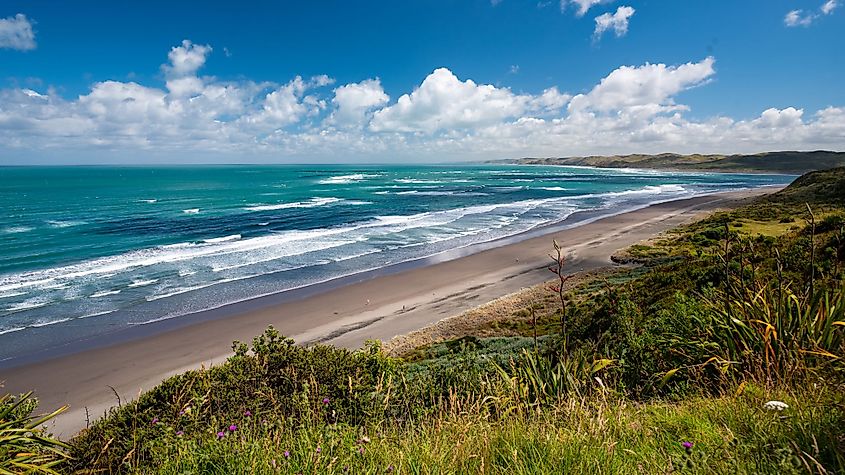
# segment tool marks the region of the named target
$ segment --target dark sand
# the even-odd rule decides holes
[[[523,288],[549,280],[551,276],[546,267],[553,237],[563,244],[573,257],[568,270],[575,272],[608,265],[610,256],[617,251],[716,209],[730,208],[750,197],[774,191],[769,189],[733,192],[668,202],[599,220],[585,225],[498,247],[446,262],[375,277],[320,293],[269,305],[234,305],[229,315],[200,321],[154,334],[141,335],[73,353],[0,371],[0,380],[5,382],[4,392],[19,393],[34,390],[44,409],[52,409],[68,403],[71,409],[56,420],[52,429],[59,436],[68,437],[86,425],[86,407],[93,419],[118,402],[112,389],[126,402],[173,374],[225,361],[233,340],[249,341],[271,324],[281,332],[301,343],[322,342],[355,349],[369,339],[386,340],[416,330]]]

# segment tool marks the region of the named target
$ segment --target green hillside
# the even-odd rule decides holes
[[[657,169],[694,170],[732,172],[758,172],[800,174],[816,170],[845,166],[845,152],[821,151],[800,152],[796,151],[781,151],[747,155],[684,155],[667,153],[654,155],[591,156],[583,157],[549,158],[525,158],[509,161],[526,164],[591,166],[617,168],[630,167]]]

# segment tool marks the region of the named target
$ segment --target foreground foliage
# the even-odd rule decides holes
[[[49,414],[38,416],[32,416],[38,402],[31,398],[31,394],[25,394],[19,397],[13,397],[9,395],[0,396],[0,474],[47,473],[57,473],[53,470],[66,459],[64,450],[67,446],[63,443],[50,437],[41,426],[65,410],[66,406]]]

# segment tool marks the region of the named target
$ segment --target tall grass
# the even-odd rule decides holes
[[[0,396],[0,475],[33,473],[56,474],[55,468],[67,458],[66,451],[67,445],[49,436],[42,425],[68,408],[64,407],[46,415],[36,416],[32,415],[38,403],[32,398],[30,392],[19,397],[8,395]]]
[[[736,286],[735,297],[728,297],[725,292],[719,292],[705,299],[711,310],[711,339],[722,350],[721,361],[728,361],[731,368],[759,381],[775,385],[784,385],[811,374],[817,378],[845,376],[845,286],[814,292],[805,297],[795,294],[788,286],[772,285],[757,281],[743,287]]]
[[[150,468],[138,468],[137,473],[181,474],[186,473],[266,474],[285,473],[320,474],[460,474],[641,473],[646,474],[669,473],[779,473],[831,473],[845,466],[841,453],[837,452],[836,428],[845,422],[841,414],[824,408],[829,394],[799,394],[800,404],[788,395],[778,395],[796,406],[782,414],[770,414],[759,407],[762,400],[750,388],[739,396],[720,398],[694,398],[678,403],[631,404],[623,399],[602,400],[570,398],[529,413],[493,418],[481,407],[460,412],[440,411],[413,423],[399,425],[379,423],[357,426],[338,424],[299,424],[292,420],[266,423],[258,419],[247,421],[234,432],[220,439],[170,435],[153,446]],[[693,443],[687,451],[682,442]]]

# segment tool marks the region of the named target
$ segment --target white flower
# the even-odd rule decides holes
[[[788,404],[781,401],[772,400],[767,402],[763,405],[763,408],[769,411],[782,411],[789,408]]]

